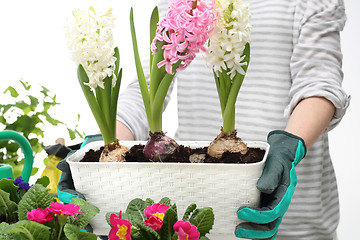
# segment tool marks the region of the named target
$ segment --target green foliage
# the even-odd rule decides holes
[[[58,238],[60,226],[55,219],[49,222],[42,224],[28,220],[26,216],[31,210],[39,208],[45,209],[50,207],[50,203],[56,201],[48,192],[49,190],[41,184],[37,183],[30,188],[23,196],[18,204],[12,201],[9,192],[13,192],[15,188],[9,187],[9,182],[13,182],[13,180],[3,179],[0,182],[0,218],[7,209],[6,214],[12,213],[14,214],[18,212],[20,214],[12,217],[10,222],[16,222],[12,224],[3,221],[0,225],[0,240],[24,240],[50,240],[54,239],[69,240],[96,240],[97,238],[95,234],[80,231],[82,230],[99,211],[98,207],[88,205],[86,201],[82,199],[73,199],[71,203],[80,206],[80,210],[83,214],[77,214],[78,220],[71,216],[67,217],[64,227],[63,234]],[[46,178],[42,178],[39,182],[46,184]]]
[[[78,220],[77,220],[72,216],[67,219],[69,219],[68,222],[76,226],[81,229],[85,228],[89,223],[92,218],[99,213],[100,210],[97,207],[90,205],[84,200],[80,198],[73,198],[70,203],[75,205],[79,205],[82,213],[77,215]]]
[[[145,202],[141,199],[137,198],[130,201],[124,214],[122,212],[122,218],[128,220],[132,225],[132,231],[131,236],[133,240],[170,240],[179,239],[173,227],[178,220],[176,204],[171,204],[171,199],[165,197],[158,202],[161,204],[165,204],[170,206],[165,213],[162,226],[159,231],[156,231],[144,223],[147,218],[144,213],[144,210],[149,206],[153,205],[154,203],[153,199],[147,198]],[[205,240],[209,239],[205,235],[209,233],[214,223],[214,214],[212,208],[209,207],[197,209],[196,204],[190,204],[186,210],[182,219],[191,223],[192,225],[196,226],[200,234],[200,240]],[[110,218],[111,213],[107,213],[105,217],[108,223],[111,227]],[[117,215],[119,213],[113,213]]]
[[[84,134],[77,130],[77,124],[73,129],[69,127],[64,123],[52,117],[49,113],[55,106],[60,104],[56,100],[56,95],[51,93],[46,87],[42,86],[38,93],[28,82],[20,80],[20,87],[9,86],[3,93],[8,99],[10,96],[10,103],[0,103],[0,130],[12,130],[21,133],[29,141],[34,154],[35,155],[43,151],[45,147],[44,138],[45,133],[44,128],[47,126],[62,126],[66,127],[71,139],[75,139],[77,135],[83,139]],[[24,161],[19,154],[21,150],[18,144],[12,141],[2,140],[0,143],[0,163],[6,163],[13,166],[15,179],[22,174],[21,173]],[[32,176],[39,170],[37,168],[33,168]]]

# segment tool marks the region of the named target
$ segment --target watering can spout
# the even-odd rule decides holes
[[[17,143],[18,143],[22,150],[24,154],[24,164],[21,176],[22,176],[22,180],[25,182],[28,182],[31,174],[33,163],[33,154],[30,143],[29,142],[25,137],[15,131],[7,130],[5,131],[0,132],[0,140],[13,140]],[[3,176],[0,171],[0,179],[3,178],[8,177],[13,178],[12,168],[11,171],[10,175],[5,176],[5,173]],[[2,164],[2,166],[0,166],[0,168],[9,168],[9,165]],[[12,172],[12,177],[11,175]]]

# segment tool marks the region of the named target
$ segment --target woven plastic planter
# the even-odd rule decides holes
[[[198,207],[212,207],[215,214],[215,223],[208,237],[212,240],[240,239],[234,236],[235,227],[239,222],[236,215],[237,209],[241,206],[257,206],[260,200],[260,193],[256,187],[256,183],[261,174],[268,152],[269,144],[262,142],[247,142],[248,147],[266,150],[264,158],[261,162],[248,164],[218,164],[196,163],[139,163],[135,162],[119,163],[79,162],[87,151],[91,149],[98,150],[104,142],[93,142],[76,152],[67,159],[71,170],[76,190],[84,194],[88,203],[99,207],[100,213],[90,221],[96,235],[108,235],[110,228],[105,219],[105,213],[125,211],[128,203],[135,198],[145,199],[150,198],[157,202],[163,197],[169,197],[177,206],[180,219],[189,203],[196,203]],[[182,145],[194,148],[208,146],[210,142],[177,142]],[[124,141],[120,144],[130,147],[136,144],[145,144],[145,142]]]

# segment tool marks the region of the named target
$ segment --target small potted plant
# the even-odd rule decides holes
[[[0,239],[4,239],[13,240],[26,238],[27,239],[36,239],[51,240],[56,239],[60,240],[71,239],[90,239],[97,240],[96,234],[80,231],[86,228],[89,222],[99,211],[98,207],[88,205],[86,201],[82,199],[73,199],[71,204],[66,205],[56,202],[56,200],[50,193],[46,187],[50,180],[46,177],[39,178],[36,183],[31,186],[19,177],[14,180],[5,178],[0,180],[0,200],[2,203],[2,208],[0,212]]]
[[[268,144],[264,142],[246,142],[247,148],[259,148],[265,151],[259,162],[248,164],[188,163],[166,162],[165,157],[177,152],[179,146],[188,146],[193,149],[209,146],[210,142],[184,142],[171,140],[161,133],[161,119],[162,103],[176,71],[182,67],[183,59],[189,58],[188,65],[195,53],[187,52],[189,42],[179,46],[165,41],[175,40],[177,35],[171,35],[172,30],[164,28],[165,20],[159,22],[157,30],[155,26],[158,21],[158,15],[156,7],[151,16],[151,35],[154,39],[152,46],[153,54],[151,58],[150,88],[147,86],[138,55],[135,37],[135,30],[132,19],[133,15],[131,10],[131,21],[135,58],[140,87],[150,128],[151,135],[155,134],[157,137],[151,136],[149,141],[122,141],[121,144],[129,148],[141,144],[145,145],[143,154],[149,158],[151,162],[141,162],[137,161],[116,163],[82,162],[81,160],[90,149],[96,150],[100,149],[101,144],[97,142],[90,143],[65,160],[69,163],[76,190],[85,195],[89,203],[100,207],[101,213],[92,220],[91,224],[98,235],[107,235],[109,228],[106,224],[103,217],[106,212],[112,212],[126,208],[128,202],[135,198],[144,198],[160,199],[164,196],[168,196],[176,202],[179,214],[184,214],[189,203],[195,203],[200,207],[210,206],[213,210],[215,215],[214,225],[208,237],[212,239],[230,239],[235,238],[234,233],[235,226],[239,223],[236,212],[240,206],[256,206],[260,200],[260,193],[256,187],[256,183],[261,174],[267,156]],[[221,19],[226,15],[230,16],[230,20],[245,16],[240,15],[234,10],[237,5],[236,1],[220,1],[209,3],[205,1],[178,0],[170,2],[170,9],[176,9],[175,13],[167,13],[176,19],[186,16],[188,26],[192,24],[191,19],[198,17],[202,11],[209,11],[203,16],[212,16],[212,20]],[[232,130],[234,117],[234,103],[242,81],[244,75],[238,75],[237,71],[233,71],[223,68],[219,75],[230,73],[230,80],[240,78],[241,82],[236,80],[237,87],[232,88],[227,94],[228,98],[229,118],[225,118],[223,127]],[[224,26],[209,20],[204,39],[213,30],[221,30]],[[241,48],[242,54],[235,58],[241,60],[238,64],[242,68],[248,60],[249,54]],[[192,34],[194,39],[203,35]],[[170,50],[169,56],[165,54],[165,50]],[[179,29],[180,34],[187,29]],[[206,42],[195,41],[200,45]],[[177,22],[168,20],[168,24]],[[232,32],[230,27],[226,31]],[[238,23],[234,20],[233,25]],[[230,120],[230,125],[226,119]]]
[[[120,145],[116,137],[116,112],[122,74],[122,69],[119,67],[120,59],[118,48],[113,48],[113,41],[112,30],[114,23],[114,19],[111,9],[104,13],[97,13],[92,6],[86,11],[79,10],[73,12],[74,18],[74,22],[68,25],[68,29],[67,33],[73,60],[78,64],[78,78],[80,85],[103,137],[105,146],[99,161],[108,162],[117,162],[124,161],[124,155],[128,149]]]
[[[106,216],[107,221],[111,228],[108,235],[109,240],[123,239],[144,240],[158,239],[162,240],[175,239],[186,240],[184,239],[194,240],[198,239],[203,240],[209,239],[205,236],[210,232],[214,223],[214,215],[213,210],[209,207],[197,208],[196,204],[190,204],[187,208],[181,220],[178,217],[176,204],[171,204],[171,200],[165,196],[156,204],[152,199],[148,198],[145,201],[138,198],[131,200],[124,213],[107,213]]]

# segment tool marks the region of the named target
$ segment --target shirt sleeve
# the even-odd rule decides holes
[[[149,135],[149,128],[145,108],[143,102],[138,80],[136,77],[119,96],[117,114],[117,120],[120,121],[127,126],[132,133],[135,140],[144,140],[148,139]],[[149,71],[150,67],[149,68],[150,62],[149,57],[142,62],[143,69],[148,86],[150,77]],[[168,1],[162,0],[159,3],[159,14],[160,18],[165,15],[168,8]],[[165,109],[170,99],[170,95],[172,91],[175,79],[175,77],[168,91],[164,101],[163,110]]]
[[[300,0],[295,12],[294,39],[294,46],[290,66],[291,70],[292,84],[290,91],[290,102],[285,111],[285,116],[289,116],[298,102],[305,98],[317,96],[324,97],[333,103],[336,109],[335,113],[328,127],[329,130],[336,126],[342,118],[349,104],[350,98],[342,88],[343,73],[342,70],[342,56],[340,44],[340,32],[344,27],[346,19],[344,5],[342,0]]]

